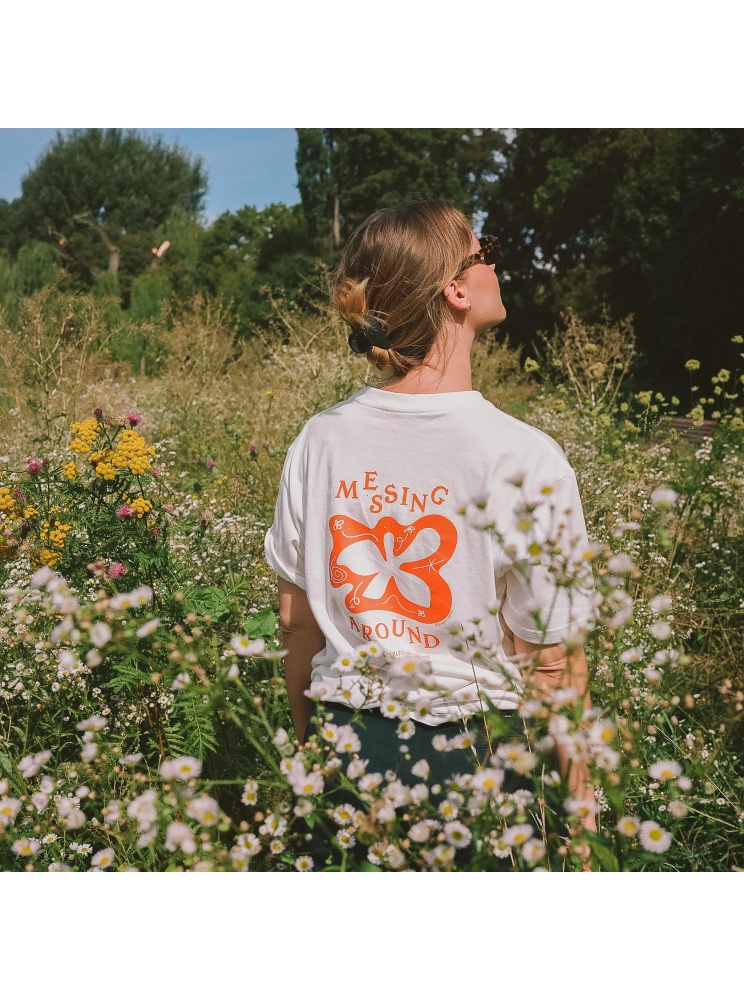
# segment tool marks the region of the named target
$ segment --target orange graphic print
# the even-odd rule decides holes
[[[347,610],[358,613],[375,610],[392,612],[429,624],[443,621],[452,609],[452,592],[439,572],[454,553],[458,536],[454,524],[443,515],[425,515],[411,525],[401,525],[391,516],[382,517],[373,528],[345,515],[333,516],[329,522],[333,543],[329,567],[331,584],[335,588],[351,585],[344,599]]]

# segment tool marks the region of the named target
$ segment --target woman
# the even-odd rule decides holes
[[[305,693],[311,686],[339,722],[361,717],[362,755],[375,770],[395,769],[403,780],[408,777],[396,733],[398,722],[370,695],[362,677],[338,666],[361,646],[425,662],[439,689],[434,695],[425,685],[410,695],[418,748],[406,738],[413,761],[428,747],[428,757],[443,757],[451,772],[476,765],[472,753],[432,755],[431,735],[466,730],[490,702],[519,725],[512,656],[536,661],[537,681],[544,689],[573,685],[589,700],[584,653],[568,658],[559,641],[591,619],[591,594],[557,587],[545,568],[520,560],[520,546],[537,531],[554,534],[560,517],[564,541],[586,548],[586,535],[575,476],[559,446],[549,436],[503,413],[472,389],[471,350],[476,337],[506,319],[495,269],[499,241],[485,237],[479,242],[464,215],[446,202],[430,201],[377,212],[354,231],[344,250],[337,277],[335,303],[350,327],[349,346],[382,374],[379,387],[366,386],[346,400],[310,419],[287,452],[273,524],[266,537],[266,557],[278,576],[288,695],[296,734],[302,740],[315,706]],[[591,797],[583,768],[570,769],[571,793]],[[486,654],[471,655],[474,629]]]

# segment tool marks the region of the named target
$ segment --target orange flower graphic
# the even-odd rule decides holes
[[[453,522],[439,514],[423,516],[411,525],[401,525],[393,517],[383,516],[375,526],[368,526],[346,515],[333,516],[329,522],[333,545],[329,563],[330,580],[333,587],[351,586],[344,599],[347,610],[358,613],[375,610],[387,611],[430,624],[443,621],[452,609],[452,593],[440,571],[453,555],[457,542],[457,532]]]

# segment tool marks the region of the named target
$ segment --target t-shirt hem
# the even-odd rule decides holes
[[[562,641],[569,632],[578,627],[584,626],[593,620],[591,614],[581,619],[572,620],[563,625],[546,630],[531,629],[520,625],[515,626],[509,618],[508,610],[505,606],[502,610],[506,623],[513,633],[524,640],[537,645],[551,645]]]

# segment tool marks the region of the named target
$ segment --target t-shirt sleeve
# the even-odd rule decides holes
[[[517,636],[535,644],[546,645],[562,641],[576,630],[592,622],[595,609],[595,592],[587,553],[590,548],[575,474],[571,471],[559,480],[548,495],[542,494],[535,509],[529,510],[530,505],[516,510],[511,532],[507,540],[512,546],[511,561],[497,589],[502,595],[501,610],[507,624]]]
[[[266,559],[271,568],[282,578],[306,590],[305,572],[304,519],[304,486],[301,473],[300,451],[297,438],[288,450],[281,475],[273,524],[265,536],[264,547]]]

